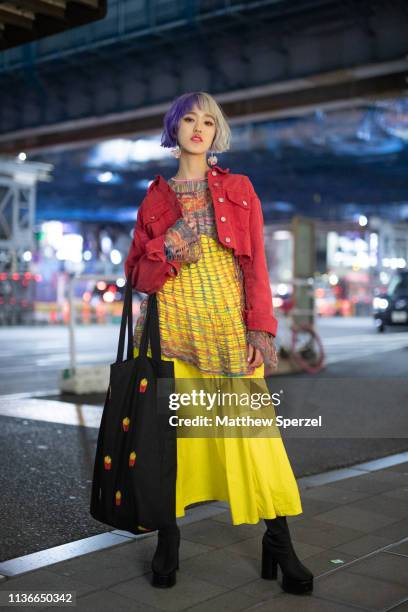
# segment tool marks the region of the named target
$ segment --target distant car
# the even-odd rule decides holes
[[[387,289],[387,293],[376,296],[373,300],[374,318],[378,332],[384,332],[386,326],[397,325],[408,325],[408,269],[395,272],[391,279]]]

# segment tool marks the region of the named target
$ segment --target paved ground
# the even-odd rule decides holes
[[[90,492],[98,429],[102,412],[101,407],[34,398],[10,399],[3,397],[0,401],[0,455],[1,459],[0,488],[3,493],[0,506],[0,562],[99,534],[108,530],[89,515]],[[323,401],[322,407],[315,409],[324,415],[324,420],[330,413],[353,425],[352,438],[291,438],[287,430],[283,432],[287,451],[294,473],[297,478],[351,465],[408,450],[408,429],[405,404],[401,399],[397,416],[396,404],[382,399],[372,385],[365,385],[364,401],[348,401],[344,407],[341,392],[332,393],[333,405],[329,408],[329,397],[314,385],[314,396]],[[300,388],[289,410],[283,414],[298,416],[302,393]],[[400,438],[380,437],[391,422],[395,427],[398,421]],[[377,438],[360,437],[373,432],[371,427],[377,427]],[[294,380],[283,388],[296,388],[298,383]],[[388,417],[384,419],[384,406]],[[373,421],[372,426],[368,421],[369,416]],[[385,379],[380,379],[381,386]],[[335,434],[337,427],[332,427]],[[299,432],[306,436],[306,431]]]
[[[2,470],[0,515],[2,550],[0,566],[0,596],[11,590],[76,591],[78,610],[190,610],[216,612],[223,610],[290,611],[408,610],[408,453],[398,465],[376,462],[354,465],[359,462],[407,450],[406,382],[408,335],[399,329],[383,335],[374,334],[371,319],[318,321],[327,352],[327,370],[315,377],[306,377],[324,403],[312,406],[329,417],[339,417],[339,428],[350,422],[353,430],[351,437],[295,438],[287,438],[285,444],[301,490],[304,513],[288,519],[297,554],[316,575],[314,595],[296,596],[283,593],[278,582],[260,579],[261,540],[265,524],[232,526],[227,505],[218,502],[191,507],[180,523],[182,538],[177,586],[161,591],[150,586],[150,564],[156,545],[156,534],[134,537],[96,522],[87,514],[91,472],[101,411],[97,397],[93,407],[72,398],[65,398],[66,403],[54,399],[58,371],[67,365],[67,330],[63,328],[11,328],[0,331],[0,364],[3,375],[0,393],[19,393],[25,397],[0,397],[0,439]],[[115,357],[118,327],[104,328],[96,326],[78,332],[79,363],[110,363]],[[293,380],[279,379],[294,395],[287,415],[296,416],[302,405],[298,400],[300,376]],[[320,384],[337,380],[342,391],[320,393]],[[34,399],[33,390],[48,391],[51,397]],[[354,466],[350,468],[326,474],[329,469]]]
[[[122,610],[147,612],[151,610],[210,612],[226,611],[283,612],[343,612],[360,610],[404,612],[408,608],[408,455],[404,453],[404,463],[378,469],[379,461],[360,465],[353,469],[299,479],[304,513],[288,519],[293,542],[298,555],[315,575],[314,593],[300,596],[284,593],[280,586],[280,569],[277,582],[260,579],[261,538],[265,528],[262,521],[256,525],[232,525],[228,505],[219,503],[200,505],[190,509],[185,518],[178,520],[181,529],[180,568],[177,574],[177,583],[172,589],[156,589],[151,586],[150,562],[156,546],[157,534],[138,536],[117,537],[120,544],[14,576],[5,577],[0,582],[0,597],[8,591],[76,591],[76,610],[107,612]],[[0,573],[13,573],[13,562],[0,563]],[[97,537],[113,537],[114,532]]]

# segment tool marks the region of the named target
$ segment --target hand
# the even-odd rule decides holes
[[[249,343],[248,345],[247,358],[249,358],[248,364],[249,368],[249,374],[253,374],[256,368],[263,364],[263,358],[262,354],[260,350]]]

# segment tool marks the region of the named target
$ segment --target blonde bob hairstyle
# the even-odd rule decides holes
[[[187,113],[191,111],[195,104],[204,112],[211,114],[214,118],[216,126],[216,133],[210,150],[214,152],[222,152],[226,151],[230,148],[231,136],[231,131],[224,113],[221,108],[212,96],[205,92],[194,92],[184,94],[175,99],[166,113],[164,119],[164,128],[161,139],[161,146],[166,147],[173,147],[177,146],[177,133],[180,120]]]

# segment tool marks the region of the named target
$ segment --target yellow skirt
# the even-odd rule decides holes
[[[264,518],[272,519],[279,515],[296,515],[303,512],[298,488],[282,439],[280,435],[273,437],[204,437],[177,437],[176,517],[185,517],[185,508],[194,503],[206,501],[223,501],[229,504],[233,526],[244,523],[253,524]],[[192,364],[177,358],[169,358],[162,354],[162,360],[174,361],[175,387],[177,393],[177,379],[205,378],[213,376],[202,372]],[[264,378],[263,363],[252,374],[241,378]],[[138,348],[134,347],[134,357],[138,356]],[[147,354],[151,356],[150,346]],[[264,381],[266,394],[268,389]],[[219,378],[228,378],[220,375]]]

